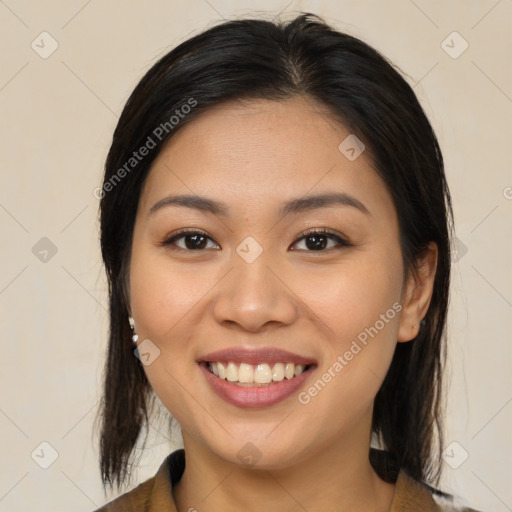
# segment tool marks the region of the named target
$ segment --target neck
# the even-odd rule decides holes
[[[358,435],[332,443],[326,442],[321,449],[307,455],[298,464],[280,469],[266,469],[255,466],[247,468],[221,459],[205,446],[183,434],[186,459],[186,469],[180,481],[174,488],[174,497],[178,512],[186,512],[194,509],[201,512],[211,512],[222,510],[227,512],[243,510],[247,511],[288,512],[304,511],[313,512],[328,510],[370,512],[386,512],[390,510],[395,486],[380,479],[369,462],[369,435]]]

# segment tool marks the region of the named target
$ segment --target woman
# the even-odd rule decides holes
[[[134,447],[147,422],[156,395],[182,429],[184,448],[169,455],[153,478],[99,510],[105,511],[330,510],[348,511],[465,510],[435,488],[439,481],[442,440],[442,370],[450,269],[451,205],[438,141],[410,86],[378,52],[359,40],[334,30],[314,15],[302,15],[285,24],[249,19],[224,23],[182,43],[153,66],[134,90],[119,120],[107,161],[101,195],[101,244],[110,290],[110,335],[102,411],[101,466],[104,484],[119,485],[125,482]]]

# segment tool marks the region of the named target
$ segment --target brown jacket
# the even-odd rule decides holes
[[[185,468],[185,457],[183,449],[179,449],[170,454],[164,461],[155,476],[96,511],[97,512],[177,512],[172,495],[172,488],[180,480]],[[391,476],[391,481],[396,481],[396,489],[390,512],[477,512],[472,509],[464,508],[453,504],[449,496],[441,493],[413,479],[402,470],[395,471],[394,478]],[[384,480],[390,480],[389,475],[394,472],[380,455],[377,459],[377,465],[382,465],[377,468],[379,475],[385,473]],[[375,467],[375,459],[371,459]],[[191,512],[195,511],[192,507]]]

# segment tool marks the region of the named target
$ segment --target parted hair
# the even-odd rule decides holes
[[[414,272],[430,241],[437,243],[439,251],[432,299],[418,336],[408,343],[398,343],[388,372],[374,402],[372,430],[392,460],[416,479],[434,485],[439,482],[441,462],[443,396],[442,377],[446,348],[446,322],[450,273],[450,245],[452,225],[452,207],[445,176],[442,154],[435,134],[412,88],[399,70],[375,49],[359,39],[336,30],[315,14],[302,13],[289,22],[245,19],[222,22],[183,42],[160,58],[142,78],[130,96],[120,116],[106,161],[100,205],[100,240],[109,293],[109,332],[102,401],[98,418],[100,422],[100,468],[104,485],[121,487],[129,477],[136,445],[146,434],[154,396],[141,363],[135,356],[130,332],[127,293],[132,236],[141,189],[156,156],[176,132],[209,109],[227,101],[250,99],[284,100],[297,96],[311,99],[363,141],[372,164],[391,194],[398,218],[402,256],[405,272]],[[152,139],[152,149],[138,162],[129,161],[134,152],[147,143]],[[170,123],[171,117],[179,115],[179,122]]]

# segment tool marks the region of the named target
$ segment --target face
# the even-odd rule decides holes
[[[130,268],[130,307],[139,337],[150,349],[144,369],[157,396],[181,425],[185,443],[199,445],[211,455],[239,464],[247,451],[253,451],[260,467],[283,468],[339,443],[369,442],[372,403],[389,367],[397,342],[415,337],[405,303],[410,295],[403,273],[397,216],[391,197],[365,151],[355,161],[337,148],[351,133],[326,115],[325,109],[303,98],[276,102],[263,100],[226,104],[206,112],[176,133],[154,162],[141,193],[134,231]],[[215,376],[206,361],[212,359],[227,368],[228,380]],[[254,384],[254,380],[268,380],[269,370],[273,384]],[[168,199],[180,195],[192,196],[193,201]],[[213,352],[232,349],[235,353],[209,356]],[[251,381],[241,386],[230,379]],[[288,351],[288,355],[276,353],[274,349]],[[300,360],[307,371],[301,374]]]

